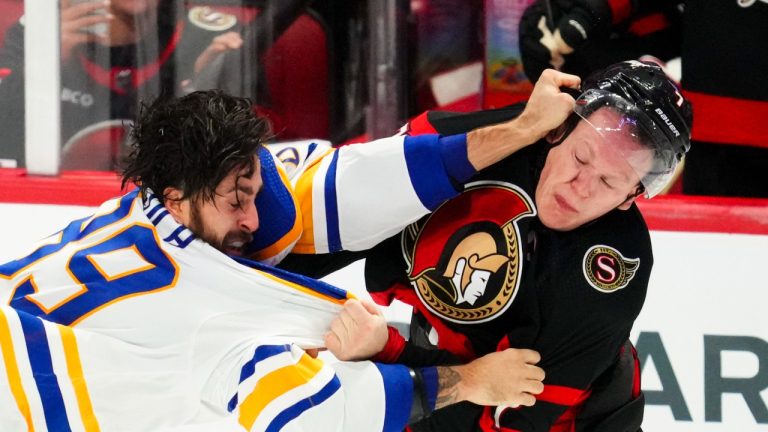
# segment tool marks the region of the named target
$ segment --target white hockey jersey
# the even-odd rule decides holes
[[[81,430],[134,431],[163,430],[194,425],[217,425],[210,430],[360,430],[402,429],[411,405],[388,406],[393,397],[409,401],[413,383],[405,367],[389,367],[385,375],[372,363],[328,365],[308,356],[299,347],[321,347],[323,334],[348,294],[325,284],[246,261],[237,262],[194,237],[192,233],[176,223],[157,200],[147,200],[147,207],[135,191],[121,198],[105,203],[92,218],[76,221],[41,244],[29,256],[0,266],[0,295],[11,305],[0,308],[0,339],[4,374],[0,378],[0,430]]]
[[[322,336],[348,296],[346,292],[314,280],[222,254],[176,223],[158,200],[133,192],[103,204],[93,216],[70,223],[67,227],[36,245],[29,255],[0,266],[0,430],[70,431],[227,430],[275,431],[279,430],[346,431],[402,430],[408,420],[414,384],[406,367],[365,362],[328,364],[308,356],[301,348],[322,346]],[[390,235],[454,194],[437,137],[414,139],[399,137],[361,146],[352,146],[304,159],[290,180],[284,169],[265,152],[261,156],[266,191],[259,194],[260,234],[253,251],[275,262],[295,245],[311,252],[367,247]],[[288,225],[274,215],[295,212]]]

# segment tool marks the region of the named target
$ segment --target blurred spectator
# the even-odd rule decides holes
[[[126,119],[133,118],[138,100],[162,94],[175,95],[185,92],[195,75],[222,52],[239,49],[242,44],[240,22],[237,16],[202,6],[183,8],[168,0],[61,0],[61,56],[62,144],[62,169],[92,168],[111,169],[120,153]],[[0,126],[3,131],[0,148],[0,159],[14,159],[24,167],[24,17],[7,31],[0,55],[0,69],[5,71],[0,84]]]
[[[527,11],[520,25],[521,47],[526,74],[534,81],[545,67],[553,67],[582,76],[620,58],[637,58],[645,54],[651,54],[665,61],[680,52],[682,64],[682,87],[694,110],[692,141],[683,172],[682,191],[687,194],[702,195],[752,197],[768,197],[768,105],[768,91],[763,74],[768,68],[768,0],[730,0],[718,1],[694,0],[670,2],[658,0],[538,0]],[[635,37],[639,27],[654,31],[639,39]]]

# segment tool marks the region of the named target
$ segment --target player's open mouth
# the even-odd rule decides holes
[[[232,242],[225,245],[224,249],[227,254],[230,255],[242,256],[243,255],[244,245],[246,245],[242,242]]]

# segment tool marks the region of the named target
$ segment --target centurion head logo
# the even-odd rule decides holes
[[[500,267],[511,260],[505,255],[498,253],[495,240],[491,234],[480,231],[464,237],[453,251],[442,275],[449,279],[454,290],[451,297],[455,304],[468,303],[473,306],[479,297],[484,295],[490,276],[498,271]]]
[[[523,191],[508,183],[483,181],[470,184],[460,196],[444,204],[429,217],[408,227],[401,238],[403,251],[408,267],[409,278],[421,300],[433,313],[452,322],[470,324],[486,322],[503,313],[511,304],[517,293],[522,269],[520,236],[517,224],[521,218],[535,216],[536,212],[531,200]]]
[[[626,258],[617,250],[611,247],[603,245],[594,245],[584,254],[583,268],[584,274],[589,284],[600,292],[611,293],[626,287],[635,275],[640,263],[640,258]]]

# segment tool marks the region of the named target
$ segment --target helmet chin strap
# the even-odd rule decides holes
[[[623,211],[628,210],[630,206],[623,208],[622,207],[627,204],[631,204],[635,199],[645,193],[645,189],[642,184],[638,184],[635,189],[632,193],[628,194],[624,201],[615,208]]]

